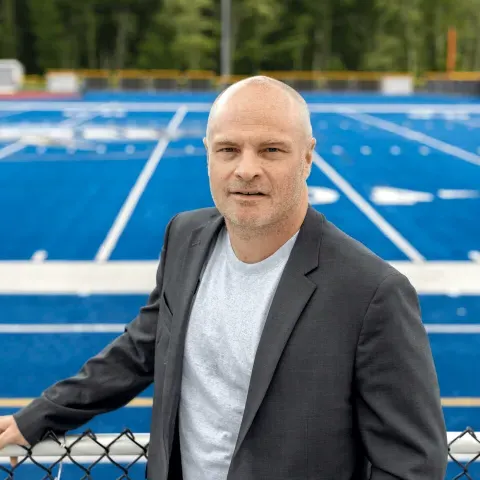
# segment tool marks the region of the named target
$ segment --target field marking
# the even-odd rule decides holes
[[[70,127],[75,128],[97,116],[98,116],[98,113],[89,113],[83,112],[79,117],[75,118],[68,119],[59,123],[58,122],[58,127]],[[26,148],[29,144],[22,141],[23,140],[18,140],[17,142],[11,143],[0,150],[0,160],[5,158]],[[17,113],[30,113],[28,112],[22,111]]]
[[[24,113],[28,113],[29,112],[19,111],[13,111],[15,112],[1,113],[0,114],[0,120],[6,118]],[[0,111],[2,111],[4,110],[0,108]]]
[[[185,116],[187,112],[187,108],[183,105],[177,111],[169,123],[166,129],[166,136],[160,139],[136,181],[127,198],[120,210],[105,239],[101,245],[95,257],[95,261],[100,262],[104,262],[108,260],[137,205],[139,200],[170,142],[170,138],[174,136]]]
[[[102,113],[114,112],[118,111],[125,112],[175,112],[185,105],[190,112],[208,112],[213,102],[213,97],[211,102],[152,101],[136,102],[113,100],[108,102],[108,108],[104,107],[106,102],[90,101],[72,101],[58,102],[40,101],[36,102],[12,101],[4,104],[0,103],[0,110],[19,112],[23,110],[34,111],[61,111],[66,110],[70,112],[87,111],[93,110]],[[471,114],[480,114],[480,104],[462,103],[406,103],[402,102],[394,103],[340,103],[308,102],[309,108],[312,113],[341,113],[348,112],[387,113],[406,113],[428,115],[438,114],[443,116],[448,113]]]
[[[417,263],[424,262],[425,258],[389,223],[353,188],[351,184],[349,183],[329,164],[316,152],[314,152],[313,162],[357,207],[391,242],[411,260]]]
[[[34,294],[66,294],[83,296],[94,295],[126,294],[131,295],[148,295],[154,288],[158,261],[110,261],[103,263],[88,261],[46,261],[38,264],[26,259],[26,261],[0,261],[0,294]],[[419,294],[447,295],[453,297],[464,295],[480,295],[480,263],[468,261],[448,261],[442,262],[428,261],[421,264],[407,261],[390,261],[389,263],[400,272],[407,276]]]
[[[435,334],[480,334],[480,324],[425,324],[426,329],[428,333]]]
[[[461,125],[467,129],[470,130],[477,128],[480,128],[480,120],[476,119],[467,119],[451,118],[453,119],[449,119],[449,121],[453,121],[457,124]]]
[[[17,141],[6,146],[0,150],[0,160],[4,159],[5,158],[26,148],[27,146],[26,144],[21,141]]]
[[[441,400],[442,406],[447,407],[472,407],[476,408],[480,407],[480,397],[443,397]],[[0,408],[22,408],[28,405],[35,398],[0,398]],[[153,406],[153,397],[137,397],[124,406],[127,408],[148,408]]]
[[[26,406],[32,402],[35,399],[33,398],[0,398],[0,408],[21,408]],[[131,408],[141,408],[148,407],[152,406],[153,400],[151,397],[137,397],[127,404],[126,407]]]
[[[79,333],[77,334],[90,333],[123,333],[125,329],[126,324],[122,324],[114,323],[110,324],[86,323],[78,324],[42,324],[38,323],[34,324],[16,324],[2,323],[0,326],[0,334],[63,334],[65,333],[70,334]]]
[[[126,324],[122,323],[44,323],[37,323],[33,324],[21,323],[0,323],[0,334],[76,334],[115,333],[124,333]],[[429,334],[480,334],[480,324],[427,324],[423,324]]]
[[[440,140],[436,139],[425,134],[396,124],[392,122],[363,113],[343,113],[342,115],[353,119],[361,123],[367,124],[395,134],[407,139],[426,145],[432,148],[475,165],[480,166],[480,156]]]

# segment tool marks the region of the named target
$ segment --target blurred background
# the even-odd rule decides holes
[[[155,283],[155,273],[167,222],[179,211],[212,206],[202,142],[210,105],[221,90],[247,75],[265,74],[288,83],[302,93],[309,104],[317,149],[309,185],[310,203],[334,223],[405,273],[417,289],[438,373],[447,428],[451,439],[469,427],[480,433],[480,0],[174,0],[0,0],[0,329],[1,355],[0,416],[15,412],[56,381],[76,373],[83,363],[121,333],[145,302]],[[98,417],[77,431],[116,434],[125,430],[149,432],[153,389],[149,388],[123,409]],[[466,465],[472,457],[463,455],[450,462],[447,477],[480,478],[480,464]],[[99,478],[117,478],[118,471],[102,463],[98,466]],[[26,466],[15,478],[45,478],[32,466]],[[81,478],[78,467],[71,466],[61,478]],[[128,476],[142,479],[142,468]]]

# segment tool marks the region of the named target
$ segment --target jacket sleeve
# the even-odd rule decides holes
[[[91,420],[94,416],[112,411],[124,406],[152,383],[154,371],[154,361],[157,325],[162,319],[158,318],[169,232],[173,218],[166,228],[165,236],[156,277],[156,284],[148,299],[146,305],[141,308],[137,317],[126,326],[124,332],[97,354],[86,362],[75,376],[62,380],[46,389],[39,397],[13,415],[20,431],[30,445],[34,447],[49,431],[61,434],[79,427]]]
[[[356,370],[356,403],[360,433],[371,468],[371,480],[444,480],[448,458],[447,434],[442,409],[438,381],[427,333],[421,320],[418,298],[413,287],[405,276],[399,273],[394,273],[385,278],[376,290],[366,313],[357,349]]]

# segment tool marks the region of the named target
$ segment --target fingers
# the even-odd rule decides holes
[[[0,416],[0,433],[1,433],[6,430],[11,423],[10,417],[8,416]]]
[[[12,416],[0,416],[0,450],[4,449],[6,446],[14,444],[21,445],[26,445],[25,441],[19,433],[14,420]],[[18,465],[18,457],[10,457],[10,464],[13,469]]]
[[[0,450],[2,450],[8,443],[8,431],[2,431],[4,432],[0,434]]]
[[[14,444],[18,444],[19,443],[15,441],[16,434],[15,436],[15,431],[13,428],[9,427],[0,435],[0,450],[1,450],[7,446],[10,445]],[[18,464],[18,457],[14,456],[16,457],[10,457],[10,464],[12,468],[15,468]]]
[[[4,430],[2,434],[0,434],[0,450],[1,450],[12,443],[13,438],[12,437],[12,432],[11,428],[6,428],[8,429]]]
[[[0,434],[0,450],[4,449],[7,445],[18,445],[25,446],[27,445],[25,441],[21,435],[14,426],[10,426]]]

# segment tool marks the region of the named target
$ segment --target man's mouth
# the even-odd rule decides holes
[[[264,196],[264,193],[257,191],[233,191],[232,193],[236,195],[251,196]]]

